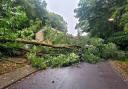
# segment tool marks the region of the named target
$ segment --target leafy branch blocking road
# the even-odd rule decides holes
[[[29,50],[26,51],[28,52],[27,55],[28,62],[32,64],[34,67],[38,67],[40,69],[46,69],[48,67],[59,67],[71,65],[78,62],[83,61],[91,63],[96,63],[102,61],[102,59],[107,59],[111,58],[116,59],[118,58],[123,59],[127,58],[127,54],[121,55],[120,54],[115,44],[111,43],[105,44],[103,40],[99,38],[90,38],[89,40],[83,41],[83,39],[76,40],[77,43],[82,42],[81,46],[73,45],[55,45],[47,44],[45,43],[32,40],[33,41],[28,40],[18,39],[16,40],[0,39],[0,41],[4,43],[9,42],[11,43],[18,42],[16,43],[31,44],[36,46],[32,46]],[[84,42],[87,42],[91,44],[86,45],[84,44],[88,44]]]
[[[16,42],[26,44],[30,44],[35,45],[37,46],[33,46],[30,50],[28,50],[27,56],[28,62],[32,64],[33,66],[38,68],[41,69],[46,69],[48,67],[59,67],[66,66],[76,63],[80,61],[79,58],[78,53],[81,48],[80,46],[72,45],[65,45],[61,46],[61,45],[59,46],[47,44],[45,43],[32,40],[33,41],[19,39],[15,40],[4,39],[0,39],[0,42],[4,43],[9,42],[11,43]],[[41,54],[38,54],[39,53]]]

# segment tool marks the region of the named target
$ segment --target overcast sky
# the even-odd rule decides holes
[[[77,22],[77,21],[74,16],[75,15],[74,12],[75,7],[76,8],[79,1],[80,0],[45,0],[47,3],[48,4],[47,7],[48,10],[56,13],[62,16],[63,16],[64,20],[67,22],[68,26],[68,33],[75,35],[77,34],[77,31],[75,30],[75,26]]]

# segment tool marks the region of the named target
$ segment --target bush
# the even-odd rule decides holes
[[[117,47],[118,45],[120,49],[123,50],[127,51],[128,49],[128,32],[119,32],[115,33],[111,38],[110,36],[109,41],[114,43],[117,44]]]
[[[113,58],[115,50],[116,52],[117,50],[117,46],[113,43],[107,43],[109,44],[104,44],[101,52],[102,52],[101,55],[101,57],[106,59],[111,58]]]
[[[128,53],[123,51],[117,51],[113,53],[115,54],[114,55],[113,58],[117,60],[124,60],[122,61],[128,60]]]
[[[104,40],[100,38],[96,38],[92,37],[94,38],[90,38],[88,42],[89,45],[98,46],[103,44]]]
[[[103,44],[103,43],[101,39],[93,39],[95,38],[91,39],[91,41],[90,40],[91,43],[89,43],[94,45],[89,45],[85,48],[83,48],[84,50],[83,54],[83,58],[84,58],[86,62],[92,63],[96,63],[102,60],[99,59],[103,58],[104,59],[113,58],[115,50],[116,52],[117,50],[117,46],[113,43]],[[92,40],[95,40],[94,43]]]
[[[101,58],[97,55],[99,55],[99,51],[98,53],[99,50],[94,46],[90,46],[92,47],[85,48],[83,54],[84,61],[88,62],[89,63],[94,63],[92,64],[99,62]]]
[[[93,63],[94,64],[100,61],[100,58],[97,56],[91,53],[89,54],[85,54],[84,56],[84,60],[89,63]]]

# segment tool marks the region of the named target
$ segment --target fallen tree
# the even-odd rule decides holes
[[[30,44],[37,45],[50,47],[55,48],[64,48],[68,49],[77,48],[82,48],[80,46],[74,45],[62,45],[64,46],[58,45],[52,45],[41,42],[39,42],[35,40],[30,40],[16,39],[15,40],[13,39],[0,38],[0,43],[13,42],[21,43],[26,44]]]

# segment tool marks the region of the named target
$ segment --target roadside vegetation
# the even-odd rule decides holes
[[[122,75],[123,79],[127,81],[128,79],[128,61],[126,61],[114,60],[115,61],[110,61],[111,64],[114,69],[118,71],[117,72],[121,73],[119,74]]]
[[[85,60],[90,62],[93,63],[103,59],[109,60],[107,59],[116,60],[111,64],[115,65],[116,68],[119,68],[119,70],[128,71],[127,67],[128,63],[127,64],[128,58],[128,1],[126,0],[85,0],[80,0],[78,6],[79,7],[75,9],[76,17],[78,20],[79,21],[77,25],[76,26],[77,29],[80,29],[77,31],[84,33],[82,32],[87,32],[89,35],[90,36],[85,39],[82,38],[83,41],[81,42],[85,42],[86,39],[86,45],[92,45],[91,47],[87,48],[89,50],[86,50],[85,55]],[[91,42],[87,40],[91,39]],[[128,76],[128,75],[126,72],[125,74]],[[95,43],[97,44],[94,44]]]

